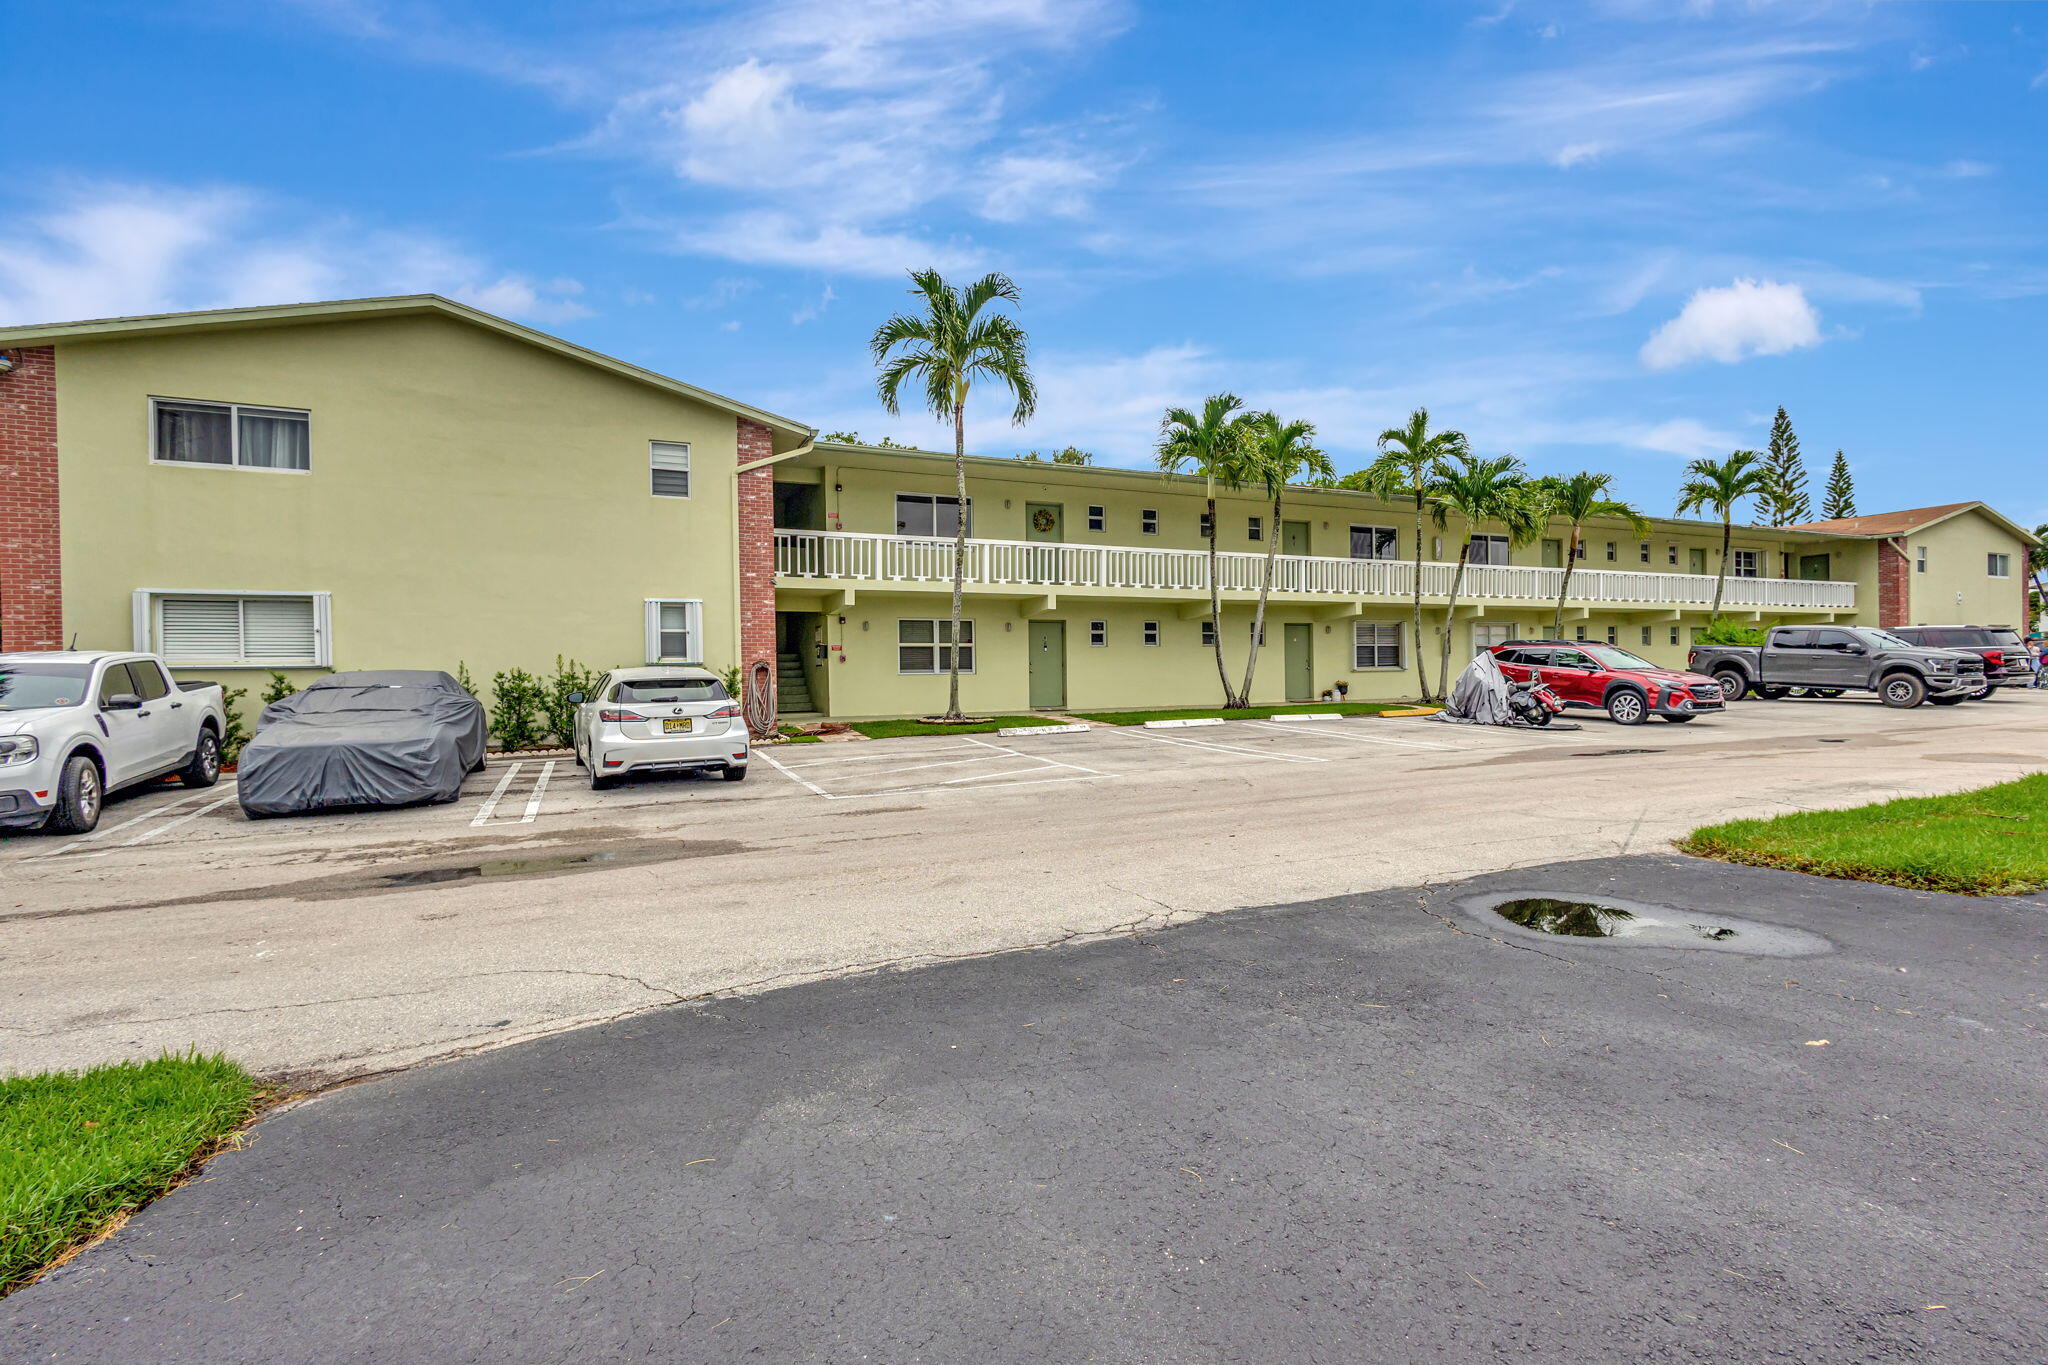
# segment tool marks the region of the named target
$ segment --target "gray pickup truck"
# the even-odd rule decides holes
[[[1713,677],[1729,702],[1751,693],[1772,700],[1796,692],[1832,698],[1846,691],[1875,691],[1887,707],[1912,708],[1927,700],[1942,705],[1959,703],[1985,687],[1984,660],[1973,652],[1916,645],[1879,628],[1835,626],[1788,626],[1771,628],[1762,647],[1709,645],[1694,646],[1689,656],[1691,670]]]

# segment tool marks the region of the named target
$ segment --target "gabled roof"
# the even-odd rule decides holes
[[[362,317],[437,314],[488,329],[563,356],[760,423],[774,432],[774,447],[779,454],[804,446],[815,432],[809,425],[753,407],[433,293],[294,304],[196,311],[0,328],[0,346],[55,343],[70,339],[157,335],[185,331],[213,331],[249,327],[276,326]]]
[[[1789,530],[1876,537],[1898,536],[1929,527],[1969,511],[1977,510],[2026,541],[2033,541],[2033,534],[1979,500],[1863,516],[1817,521],[1784,528]]]

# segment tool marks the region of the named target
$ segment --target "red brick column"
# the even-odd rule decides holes
[[[61,554],[54,347],[42,346],[0,351],[15,363],[12,371],[0,375],[0,650],[41,650],[62,648]]]
[[[1879,627],[1886,628],[1911,624],[1910,588],[1912,567],[1908,553],[1902,544],[1890,537],[1878,541],[1878,593]]]
[[[774,479],[772,465],[738,474],[738,576],[741,649],[740,667],[744,686],[751,686],[755,664],[766,663],[772,679],[777,657],[776,638],[774,556]],[[738,459],[741,466],[773,456],[772,433],[764,426],[742,418],[738,419]]]

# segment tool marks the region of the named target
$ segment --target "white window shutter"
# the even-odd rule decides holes
[[[235,661],[242,657],[240,603],[232,598],[173,597],[164,599],[160,605],[161,653],[169,660],[191,662]]]

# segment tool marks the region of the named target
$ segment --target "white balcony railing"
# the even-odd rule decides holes
[[[1184,594],[1208,592],[1208,556],[1202,551],[971,539],[967,543],[965,582],[974,585],[1049,589],[1145,589]],[[949,539],[779,529],[775,533],[778,578],[839,580],[865,584],[951,583],[954,543]],[[1412,598],[1414,565],[1407,561],[1281,555],[1275,560],[1275,593],[1364,598]],[[1570,591],[1571,601],[1705,607],[1712,604],[1714,576],[1574,569]],[[1723,602],[1732,607],[1828,611],[1854,609],[1856,584],[1847,582],[1730,577]],[[1474,564],[1467,566],[1460,599],[1555,601],[1561,584],[1562,568]],[[1218,587],[1225,592],[1257,592],[1264,576],[1265,554],[1231,552],[1218,555]],[[1424,597],[1447,598],[1457,565],[1426,561],[1422,566]]]

